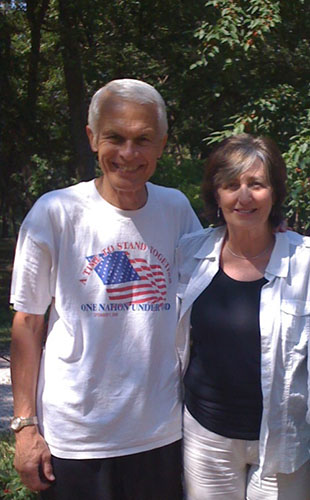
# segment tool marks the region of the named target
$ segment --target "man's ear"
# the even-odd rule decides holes
[[[167,133],[161,140],[159,153],[157,158],[159,159],[162,155],[164,149],[166,145],[168,137]]]
[[[90,146],[93,152],[97,152],[98,150],[97,146],[97,142],[96,137],[93,132],[89,126],[90,125],[86,125],[86,132],[89,140]]]

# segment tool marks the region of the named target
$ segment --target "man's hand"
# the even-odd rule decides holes
[[[20,432],[16,433],[16,445],[14,465],[22,481],[30,490],[35,491],[45,490],[50,487],[51,482],[55,480],[53,473],[51,462],[51,455],[47,444],[34,426],[29,426],[22,429]]]

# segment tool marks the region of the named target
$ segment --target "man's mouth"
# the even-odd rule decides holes
[[[119,165],[114,163],[113,165],[116,169],[121,171],[122,172],[134,172],[138,170],[140,166],[141,165],[135,166],[131,166]]]

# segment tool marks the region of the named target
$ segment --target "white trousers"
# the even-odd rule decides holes
[[[310,500],[310,461],[305,463],[302,467],[292,474],[278,474],[266,477],[259,481],[257,472],[258,468],[258,441],[251,441],[227,438],[207,430],[197,422],[185,407],[184,416],[184,471],[186,498],[188,500]]]

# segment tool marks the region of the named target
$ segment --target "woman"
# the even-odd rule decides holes
[[[310,379],[307,364],[310,328],[310,239],[290,231],[276,233],[275,229],[281,221],[281,206],[285,197],[286,167],[278,148],[270,139],[241,134],[224,140],[211,155],[206,167],[203,191],[209,222],[221,225],[214,229],[210,228],[183,237],[178,250],[180,273],[180,335],[185,334],[190,322],[192,345],[191,354],[185,377],[184,452],[185,481],[188,500],[267,500],[271,499],[300,500],[310,499],[310,402],[309,395]]]

